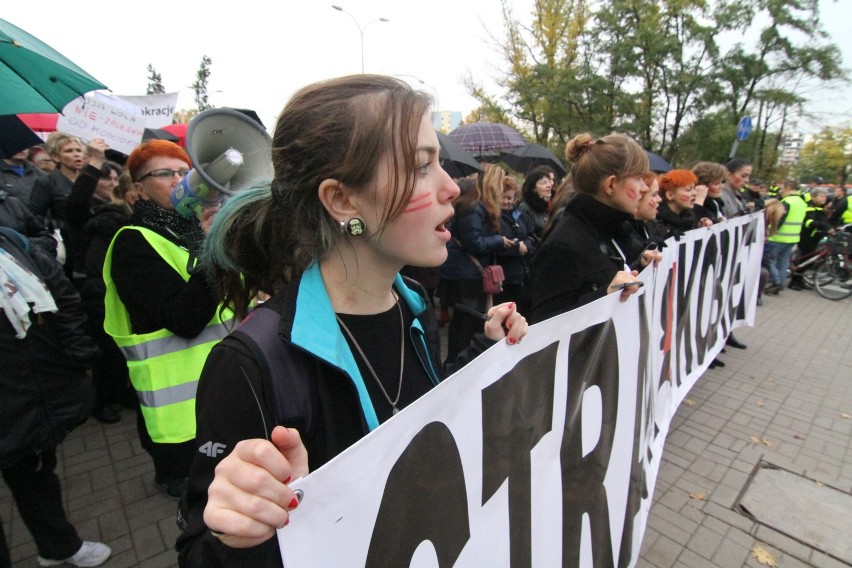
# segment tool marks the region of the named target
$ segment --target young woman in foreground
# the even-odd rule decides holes
[[[223,298],[243,317],[259,292],[272,298],[250,313],[241,326],[210,353],[197,392],[198,450],[182,512],[188,526],[177,542],[182,566],[281,566],[275,529],[286,525],[298,501],[287,483],[319,467],[442,380],[436,321],[422,288],[397,274],[404,265],[438,266],[446,259],[447,228],[458,188],[439,165],[439,144],[428,114],[429,97],[392,78],[359,74],[312,85],[296,93],[280,115],[273,139],[274,178],[270,188],[248,191],[233,198],[217,215],[208,243],[208,260]],[[500,339],[513,345],[525,335],[527,324],[511,303],[491,307],[484,331],[460,357],[463,363]]]

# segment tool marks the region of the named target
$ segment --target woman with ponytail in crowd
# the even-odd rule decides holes
[[[269,187],[240,193],[221,208],[210,234],[206,259],[222,297],[245,322],[211,351],[198,387],[197,422],[198,440],[213,441],[221,451],[198,451],[181,515],[188,523],[178,543],[181,566],[282,566],[275,530],[289,523],[289,512],[299,504],[288,482],[315,470],[436,385],[443,378],[438,349],[437,325],[422,287],[398,274],[402,266],[437,266],[445,261],[450,234],[447,227],[459,189],[439,165],[439,144],[430,119],[428,96],[393,78],[361,74],[310,85],[297,92],[280,114],[273,139],[274,178]],[[510,303],[489,308],[483,331],[462,359],[469,359],[499,340],[516,343],[526,334],[526,322]],[[259,293],[271,299],[249,311]]]
[[[572,184],[576,194],[566,207],[564,217],[549,235],[536,254],[531,266],[531,321],[537,322],[568,311],[617,291],[624,300],[639,289],[635,282],[639,269],[662,257],[658,251],[645,250],[644,243],[633,237],[632,223],[640,198],[649,190],[642,177],[649,169],[647,154],[634,140],[623,134],[613,134],[596,139],[589,134],[580,134],[566,145],[566,157],[572,164],[571,172]]]

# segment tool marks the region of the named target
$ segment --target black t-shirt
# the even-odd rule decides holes
[[[409,330],[413,321],[413,315],[403,301],[399,301],[403,314],[403,325],[401,330],[399,313],[396,305],[386,312],[370,315],[337,314],[351,332],[382,384],[389,398],[395,401],[399,387],[400,356],[399,351],[401,331],[406,333],[404,367],[401,392],[396,408],[402,409],[430,390],[434,385],[419,361],[418,356],[411,343],[412,339]],[[358,366],[380,423],[391,417],[393,408],[381,391],[362,356],[346,332],[341,328]]]

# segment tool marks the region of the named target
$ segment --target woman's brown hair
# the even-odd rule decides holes
[[[271,154],[275,173],[270,187],[238,193],[219,211],[206,243],[206,261],[212,272],[217,290],[226,304],[231,304],[238,316],[245,315],[253,298],[260,292],[273,295],[281,291],[313,261],[323,258],[343,237],[337,222],[329,215],[317,196],[321,181],[334,179],[358,191],[370,191],[382,159],[386,157],[390,188],[378,233],[403,210],[413,191],[417,167],[416,152],[420,124],[431,103],[428,95],[395,78],[372,75],[354,75],[316,83],[303,88],[292,97],[280,115],[274,131]]]
[[[650,169],[647,154],[638,143],[627,135],[616,133],[595,139],[588,132],[575,137],[566,144],[565,154],[568,161],[572,163],[571,174],[573,188],[577,192],[595,196],[607,177],[614,176],[618,179],[642,175]]]

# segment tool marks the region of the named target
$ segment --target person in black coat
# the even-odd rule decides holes
[[[689,170],[674,169],[660,176],[659,183],[663,204],[658,211],[654,237],[657,241],[663,241],[672,236],[678,238],[687,231],[702,226],[709,226],[714,223],[707,218],[697,219],[694,208],[697,194],[696,187],[697,178],[693,172]]]
[[[0,278],[4,292],[0,302],[0,387],[3,396],[0,406],[0,468],[25,524],[35,540],[40,564],[45,566],[67,562],[77,565],[96,566],[106,561],[112,551],[101,543],[82,541],[63,510],[60,482],[54,470],[57,464],[56,449],[69,432],[88,417],[93,399],[92,387],[86,372],[98,354],[97,347],[84,331],[85,319],[79,296],[58,263],[18,232],[0,227]],[[0,525],[0,567],[10,567],[9,551]]]
[[[725,220],[724,210],[725,204],[722,194],[723,185],[727,175],[727,169],[723,165],[711,162],[698,162],[692,170],[696,177],[696,190],[695,213],[698,218],[708,218],[713,224]]]
[[[646,248],[661,248],[654,237],[657,217],[661,200],[658,177],[652,172],[648,172],[643,176],[643,180],[650,190],[642,195],[632,222],[634,229],[634,236],[640,241],[644,243]],[[651,243],[655,243],[655,247],[651,247]]]
[[[448,253],[446,261],[441,265],[441,277],[445,280],[447,304],[454,309],[448,330],[447,361],[453,361],[458,353],[466,348],[475,334],[482,329],[482,321],[475,316],[455,306],[461,305],[480,313],[487,312],[495,300],[483,291],[481,268],[497,263],[497,254],[515,245],[512,241],[500,233],[500,202],[505,172],[496,164],[487,164],[484,172],[478,175],[476,184],[470,191],[466,191],[453,203],[455,215],[448,227],[452,237],[447,246]]]
[[[518,187],[517,180],[508,176],[503,179],[503,189],[501,205],[501,234],[506,238],[512,241],[513,245],[503,249],[498,254],[498,263],[503,267],[505,278],[503,285],[503,292],[495,297],[495,303],[512,302],[517,302],[522,299],[524,287],[528,284],[529,276],[529,263],[535,252],[539,242],[536,233],[536,228],[533,219],[516,205],[516,198]]]
[[[533,168],[527,172],[522,185],[522,200],[518,207],[522,211],[534,220],[537,238],[541,239],[549,222],[551,201],[555,184],[555,172],[550,166],[542,165]]]
[[[566,145],[566,157],[573,164],[571,172],[573,188],[577,193],[567,205],[563,216],[539,249],[532,263],[530,301],[532,306],[531,321],[538,322],[568,311],[614,292],[619,292],[624,300],[639,288],[628,284],[635,282],[639,269],[662,256],[657,252],[645,250],[643,243],[633,237],[632,221],[642,194],[649,190],[642,177],[649,169],[647,154],[635,141],[623,134],[613,134],[597,139],[588,134],[580,134]]]

